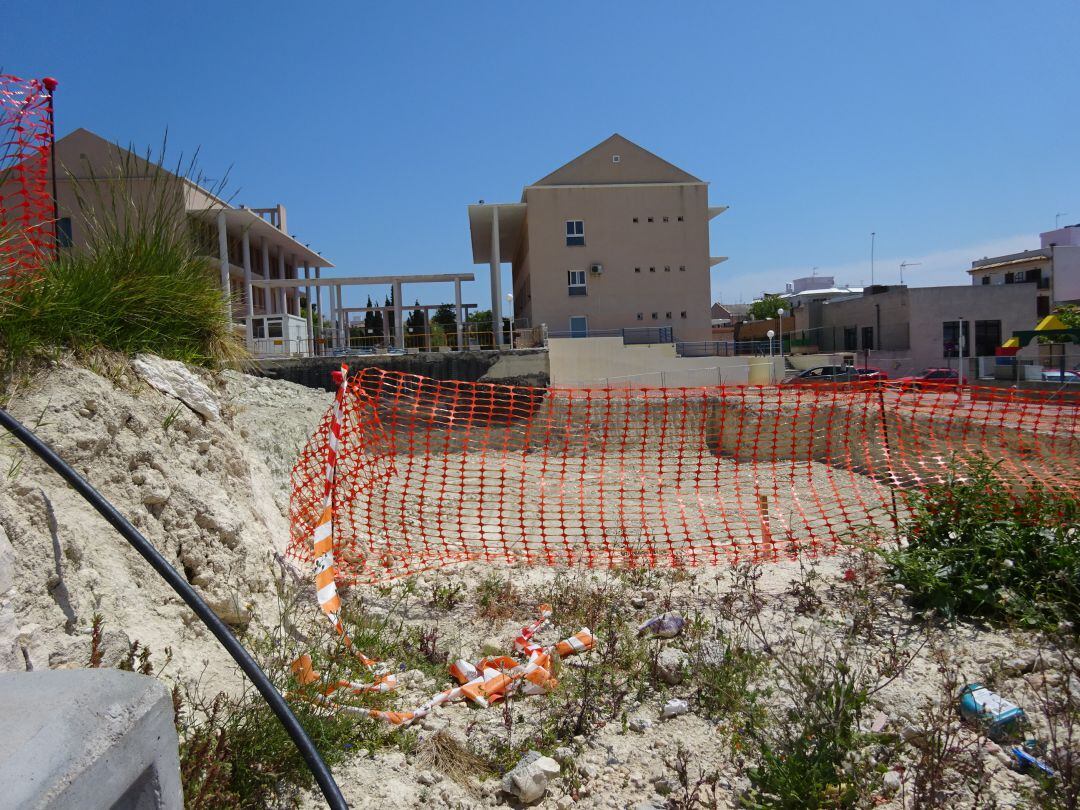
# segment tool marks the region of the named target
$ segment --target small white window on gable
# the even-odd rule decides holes
[[[586,272],[583,270],[570,270],[568,273],[568,294],[571,296],[581,296],[586,295]]]
[[[617,154],[613,154],[612,157],[612,163],[616,164],[620,163],[621,160],[621,156]]]
[[[584,222],[580,220],[570,220],[566,222],[566,246],[585,246],[584,229]]]

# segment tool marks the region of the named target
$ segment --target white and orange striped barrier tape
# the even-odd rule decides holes
[[[553,671],[561,658],[586,652],[593,648],[595,640],[591,632],[586,628],[554,645],[545,648],[534,641],[534,636],[551,617],[551,607],[542,604],[539,619],[523,629],[514,642],[515,649],[528,658],[523,663],[509,656],[493,656],[484,658],[475,665],[462,659],[450,665],[450,673],[459,684],[435,694],[427,702],[408,711],[369,710],[368,714],[397,726],[406,725],[427,716],[444,703],[467,699],[485,707],[518,692],[524,695],[546,694],[556,687],[558,682]]]
[[[323,504],[321,513],[313,531],[314,576],[317,600],[322,611],[327,617],[347,648],[355,654],[362,664],[374,673],[377,680],[372,684],[341,680],[324,694],[328,694],[342,688],[357,692],[388,691],[396,687],[396,676],[378,668],[378,662],[352,647],[352,643],[340,619],[341,600],[336,587],[336,570],[334,558],[334,531],[333,508],[334,487],[341,440],[344,397],[348,380],[348,366],[344,363],[332,375],[337,387],[332,414],[324,468]],[[319,677],[313,670],[310,655],[303,655],[290,665],[301,686],[315,681]]]

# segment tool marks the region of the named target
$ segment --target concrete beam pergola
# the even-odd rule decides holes
[[[325,278],[318,278],[310,282],[314,286],[332,287],[336,286],[373,285],[386,285],[396,283],[428,283],[473,281],[476,277],[471,273],[462,273],[458,274],[432,274],[398,275]],[[281,287],[292,288],[306,286],[308,282],[301,279],[286,279],[282,280],[274,279],[253,279],[252,285],[273,288]]]

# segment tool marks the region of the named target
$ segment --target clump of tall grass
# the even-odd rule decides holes
[[[77,249],[62,249],[57,257],[44,259],[40,270],[7,290],[0,300],[0,356],[7,372],[24,359],[63,349],[85,352],[103,348],[130,354],[146,352],[189,363],[212,366],[245,356],[243,346],[229,323],[229,303],[220,290],[219,269],[205,245],[198,244],[186,214],[185,195],[194,181],[194,161],[166,171],[163,164],[164,149],[157,160],[116,148],[116,166],[99,175],[90,165],[69,174],[78,204],[75,214],[86,235],[86,245]]]

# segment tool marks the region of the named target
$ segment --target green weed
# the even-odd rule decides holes
[[[1033,627],[1053,627],[1064,621],[1080,621],[1080,501],[1074,493],[1046,489],[1036,481],[1020,493],[1011,490],[990,460],[977,456],[958,460],[946,481],[909,495],[910,516],[901,526],[909,541],[906,547],[899,549],[881,552],[893,569],[892,576],[907,588],[916,607],[936,609],[949,617],[973,617],[1014,622]]]

